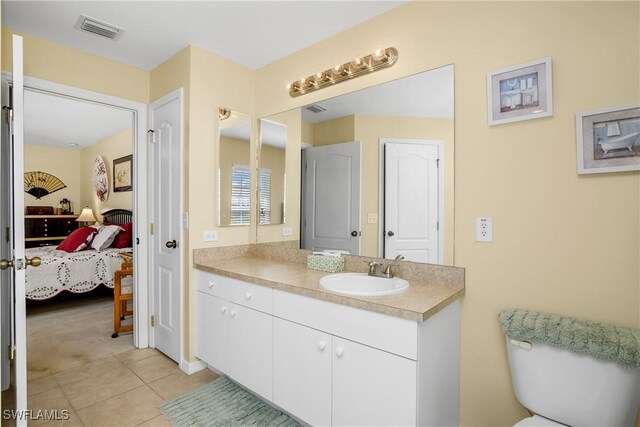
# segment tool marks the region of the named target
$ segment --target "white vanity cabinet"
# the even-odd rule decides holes
[[[196,303],[196,355],[210,365],[299,419],[312,425],[356,426],[459,425],[459,301],[454,301],[423,322],[388,315],[260,286],[198,271]]]
[[[199,271],[196,277],[197,290],[196,301],[196,356],[217,370],[227,375],[264,398],[271,400],[273,391],[273,319],[270,313],[272,306],[271,289]],[[268,313],[264,313],[253,308],[265,309]]]

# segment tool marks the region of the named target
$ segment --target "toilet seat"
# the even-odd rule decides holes
[[[520,421],[513,426],[515,427],[554,427],[565,426],[565,425],[551,420],[538,415],[534,415],[534,416],[526,418]]]

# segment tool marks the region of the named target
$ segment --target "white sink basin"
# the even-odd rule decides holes
[[[378,277],[370,276],[365,273],[342,273],[325,276],[319,280],[322,287],[333,292],[347,295],[370,296],[380,296],[398,294],[405,292],[409,288],[409,283],[405,280],[397,277],[391,278]]]

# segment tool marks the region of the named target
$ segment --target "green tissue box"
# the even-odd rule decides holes
[[[337,257],[313,254],[307,256],[307,268],[311,270],[323,271],[325,272],[334,273],[344,271],[345,261],[343,257]]]

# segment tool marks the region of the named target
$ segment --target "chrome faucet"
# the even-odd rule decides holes
[[[393,262],[386,266],[382,272],[383,267],[381,263],[374,261],[369,262],[369,271],[367,275],[377,277],[394,278],[393,277],[392,267],[398,264],[398,262],[403,260],[405,256],[398,255]]]
[[[387,278],[393,278],[392,267],[396,265],[401,261],[404,260],[404,256],[400,255],[399,255],[395,257],[394,262],[391,263],[384,269],[383,276]]]

